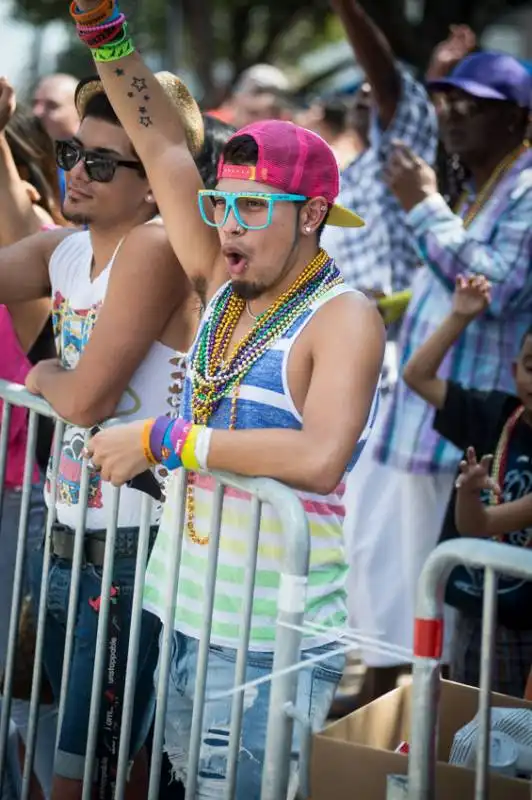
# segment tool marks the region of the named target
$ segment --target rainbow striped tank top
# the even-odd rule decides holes
[[[306,611],[307,620],[328,626],[341,626],[346,620],[345,581],[347,569],[342,528],[345,514],[343,503],[346,477],[331,494],[324,496],[297,491],[308,516],[311,538],[311,556]],[[287,367],[290,351],[299,334],[323,304],[343,293],[355,291],[345,285],[333,286],[300,315],[285,334],[272,343],[271,347],[251,368],[240,385],[236,429],[277,428],[302,429],[302,419],[292,400],[287,381]],[[248,495],[229,488],[225,491],[211,640],[211,644],[234,648],[238,647],[247,547],[246,538],[251,526],[251,505]],[[262,510],[250,645],[250,650],[269,651],[274,647],[277,600],[283,548],[281,523],[274,508],[265,504]],[[192,542],[185,529],[176,611],[175,628],[186,635],[199,638],[201,630],[205,576],[207,568],[207,547]],[[158,536],[148,565],[143,606],[162,618],[170,577],[167,561],[175,516],[169,499],[162,517]],[[195,526],[199,537],[209,534],[214,482],[209,476],[201,475],[195,478]],[[231,396],[223,399],[210,420],[209,427],[225,429],[229,427]],[[376,394],[366,427],[348,466],[348,472],[352,469],[365,444],[374,421],[377,408]],[[189,371],[183,393],[181,415],[191,420],[191,380]],[[303,647],[308,648],[325,642],[328,638],[305,636]],[[217,294],[208,306],[202,324],[206,323],[217,299]],[[174,496],[169,486],[167,497]]]

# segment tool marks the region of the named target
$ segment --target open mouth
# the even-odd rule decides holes
[[[241,253],[236,251],[227,250],[223,252],[229,271],[233,275],[242,275],[246,270],[248,266],[247,258]]]

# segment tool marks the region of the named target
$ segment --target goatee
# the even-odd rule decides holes
[[[62,214],[65,220],[72,223],[76,226],[81,227],[86,227],[92,223],[92,219],[88,216],[67,211],[63,205]]]
[[[234,294],[246,301],[254,300],[260,297],[266,291],[267,287],[262,284],[243,282],[245,281],[232,280],[231,284]]]

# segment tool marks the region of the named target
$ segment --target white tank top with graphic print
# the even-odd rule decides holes
[[[104,270],[92,281],[91,276],[93,253],[89,232],[84,231],[67,236],[56,249],[50,260],[49,271],[52,290],[54,335],[59,358],[66,369],[75,369],[89,339],[105,299],[112,266],[120,245]],[[155,342],[131,379],[113,415],[125,423],[165,414],[175,416],[179,407],[186,369],[186,356],[159,342]],[[84,430],[75,426],[67,426],[63,442],[58,480],[57,519],[61,523],[75,528],[79,515],[79,497]],[[91,474],[86,525],[87,530],[104,529],[108,523],[107,509],[110,501],[111,486],[101,481],[99,474]],[[118,524],[121,528],[139,525],[142,495],[139,491],[124,487],[121,494]],[[51,464],[49,466],[45,490],[45,499],[49,504]],[[153,522],[159,519],[161,508],[155,508]],[[160,481],[164,480],[164,470],[159,469],[156,474]],[[135,320],[131,320],[131,335],[135,337]]]

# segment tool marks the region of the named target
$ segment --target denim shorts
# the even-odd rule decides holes
[[[56,775],[76,780],[83,779],[96,643],[98,616],[89,602],[101,594],[102,570],[90,564],[84,564],[81,570],[77,617],[75,627],[73,652],[65,710],[54,771]],[[56,699],[59,699],[60,691],[72,566],[70,561],[52,556],[49,573],[44,654],[44,666]],[[158,658],[159,620],[147,611],[142,611],[142,618],[137,679],[132,726],[130,754],[132,759],[143,745],[150,729],[155,707],[154,673]],[[116,555],[114,565],[113,583],[119,588],[119,604],[123,635],[118,639],[117,666],[125,675],[133,595],[136,558]],[[35,566],[31,575],[42,572],[42,548],[34,553]]]
[[[178,632],[174,632],[165,732],[165,749],[171,763],[174,778],[186,784],[188,759],[199,642]],[[235,800],[249,800],[260,797],[271,683],[266,682],[244,693],[244,711]],[[226,800],[226,776],[232,697],[205,703],[205,707],[196,797],[202,800]],[[345,662],[345,656],[336,654],[299,672],[298,683],[297,707],[311,722],[314,730],[321,729],[325,723]],[[234,685],[236,650],[211,645],[208,664],[206,697],[232,689]],[[246,684],[272,672],[273,652],[248,652]],[[292,754],[292,774],[296,773],[299,745],[298,726],[295,724]],[[303,652],[302,659],[337,649],[337,644],[330,644]]]

